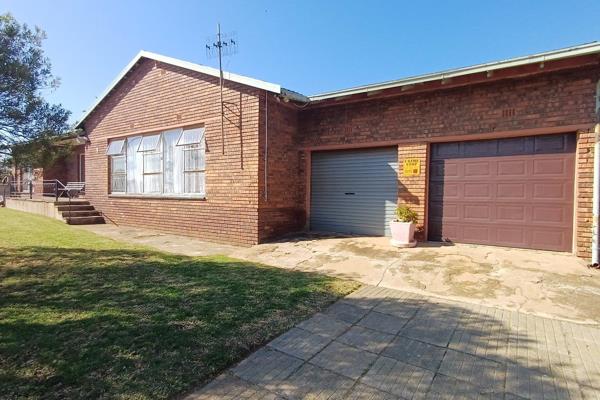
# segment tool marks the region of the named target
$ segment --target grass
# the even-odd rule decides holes
[[[289,271],[223,257],[188,257],[169,254],[104,238],[50,219],[0,208],[0,398],[170,398],[189,392],[256,348],[308,316],[358,287],[357,283],[314,274]]]

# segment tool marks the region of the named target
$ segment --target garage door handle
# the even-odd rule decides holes
[[[355,195],[355,192],[345,192],[345,195]]]

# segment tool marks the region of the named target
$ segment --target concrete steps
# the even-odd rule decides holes
[[[67,224],[72,225],[81,225],[100,224],[104,224],[105,222],[104,217],[100,216],[81,216],[79,217],[69,217],[65,218]]]
[[[105,224],[104,218],[100,212],[96,210],[93,205],[91,205],[89,201],[83,200],[73,200],[68,202],[63,201],[54,203],[55,207],[61,214],[64,220],[67,224],[74,225]]]

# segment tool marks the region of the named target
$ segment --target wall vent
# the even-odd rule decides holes
[[[514,108],[511,108],[507,109],[503,109],[502,112],[502,117],[513,117],[516,115],[516,111]]]

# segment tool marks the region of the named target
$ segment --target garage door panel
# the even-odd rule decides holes
[[[572,196],[572,192],[568,187],[572,186],[564,182],[546,182],[544,183],[533,183],[532,186],[533,193],[532,193],[534,201],[548,201],[552,200],[557,201],[568,201]]]
[[[482,224],[480,225],[474,225],[466,224],[462,226],[463,235],[465,242],[478,243],[476,242],[488,243],[492,242],[492,231],[490,226]]]
[[[498,153],[494,155],[512,155],[527,154],[532,152],[533,148],[533,141],[531,137],[518,137],[516,138],[511,138],[499,141],[498,144]]]
[[[498,143],[495,141],[469,141],[461,143],[463,147],[463,154],[469,154],[471,157],[486,156],[489,154],[495,154],[498,150]]]
[[[468,221],[481,220],[485,221],[489,220],[492,216],[493,211],[491,205],[481,204],[465,204],[463,207],[463,216],[464,220]]]
[[[497,176],[504,178],[524,178],[527,174],[527,160],[498,160],[497,163]]]
[[[533,160],[533,172],[535,176],[554,176],[560,178],[570,176],[573,171],[569,169],[568,160],[560,158],[546,158],[544,159]]]
[[[572,220],[571,217],[568,213],[568,207],[563,206],[559,205],[539,205],[534,207],[532,211],[532,222],[536,224],[543,224],[560,226],[569,228],[572,224]]]
[[[312,230],[353,234],[384,235],[389,234],[388,222],[394,217],[398,194],[397,155],[397,148],[384,148],[380,149],[338,151],[313,153],[311,168],[311,201],[310,226]]]
[[[509,204],[511,205],[496,204],[495,208],[496,210],[496,221],[500,223],[526,223],[526,207],[522,205],[517,205]]]
[[[435,165],[436,172],[430,181],[428,230],[430,239],[553,250],[570,251],[572,246],[575,160],[575,134],[555,135],[456,143],[431,144],[431,166]]]
[[[464,173],[465,177],[483,178],[491,176],[493,166],[489,162],[483,161],[475,161],[471,162],[466,162],[464,165]]]
[[[547,230],[539,228],[533,228],[532,231],[532,243],[535,248],[541,248],[551,250],[555,250],[559,251],[563,250],[563,242],[569,238],[565,236],[572,232],[565,230],[566,231]]]
[[[525,201],[527,196],[527,185],[524,183],[496,183],[496,198],[501,201],[513,200],[514,201]]]
[[[519,247],[522,243],[526,242],[526,237],[527,233],[519,227],[513,226],[500,226],[495,230],[496,234],[495,241],[486,244],[495,244],[495,243],[506,246],[514,246]]]
[[[542,136],[537,136],[533,138],[534,142],[534,152],[537,154],[543,154],[566,153],[574,152],[576,144],[575,135],[544,135]]]
[[[462,198],[466,201],[479,200],[490,200],[492,195],[493,189],[489,183],[485,182],[471,182],[463,184],[463,194]]]

